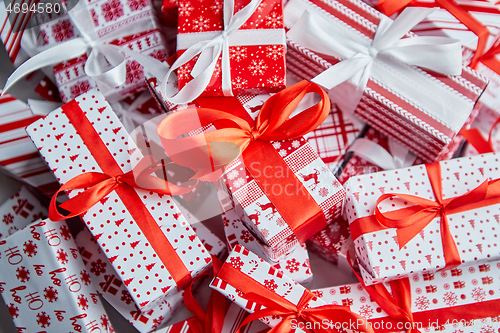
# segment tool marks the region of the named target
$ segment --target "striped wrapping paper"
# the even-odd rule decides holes
[[[25,131],[25,127],[42,117],[34,115],[26,104],[16,99],[10,95],[6,94],[0,97],[0,170],[3,171],[25,183],[37,188],[44,193],[48,195],[52,194],[59,186],[57,181],[41,156],[40,156],[36,147],[29,138]]]
[[[450,125],[448,119],[437,119],[435,114],[430,113],[430,108],[423,104],[433,103],[441,94],[428,98],[433,93],[437,93],[434,88],[425,93],[422,92],[431,84],[446,92],[449,96],[440,104],[451,109],[451,104],[467,105],[468,114],[454,115],[465,122],[474,105],[486,86],[484,79],[471,69],[463,66],[462,76],[444,76],[407,66],[411,78],[395,71],[390,78],[398,83],[390,87],[383,85],[376,80],[370,79],[360,102],[355,110],[354,114],[382,132],[395,138],[426,161],[434,161],[447,146],[460,128],[458,124]],[[290,29],[305,9],[315,14],[335,22],[362,38],[373,38],[382,14],[360,1],[351,0],[328,1],[324,0],[291,0],[285,8],[285,26]],[[320,56],[289,39],[288,44],[287,63],[288,69],[304,79],[311,79],[340,60],[333,57]]]

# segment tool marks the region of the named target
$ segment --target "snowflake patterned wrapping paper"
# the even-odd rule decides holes
[[[155,21],[152,6],[149,0],[108,0],[90,1],[82,1],[84,7],[83,19],[81,14],[76,15],[86,29],[85,34],[89,35],[97,41],[102,41],[164,61],[168,56],[162,36]],[[142,60],[131,59],[130,55],[126,55],[126,79],[124,84],[116,87],[109,87],[86,74],[85,66],[88,61],[96,61],[88,58],[88,54],[83,54],[73,59],[69,59],[53,66],[56,83],[63,103],[71,100],[92,88],[98,87],[110,101],[116,101],[145,89],[144,76]],[[32,33],[29,37],[36,46],[35,53],[44,52],[69,40],[82,37],[82,33],[69,15],[66,14],[32,29]],[[106,67],[104,59],[100,59],[101,65]]]
[[[173,201],[170,196],[125,186],[119,186],[87,211],[82,218],[96,239],[129,291],[132,297],[141,310],[146,311],[163,301],[169,295],[177,292],[177,285],[182,286],[195,276],[206,269],[211,262],[210,256]],[[78,175],[90,172],[96,172],[120,176],[132,170],[132,163],[140,160],[142,156],[105,99],[97,90],[93,90],[71,101],[30,126],[27,131],[54,172],[60,183],[64,184]],[[77,191],[73,190],[68,194],[71,199],[77,195]]]
[[[497,239],[497,230],[499,218],[500,199],[495,191],[499,184],[500,172],[498,167],[499,156],[493,153],[429,164],[353,177],[345,185],[347,193],[345,213],[349,222],[358,261],[368,273],[363,276],[365,283],[371,284],[406,276],[410,273],[436,270],[462,263],[466,265],[479,261],[498,260],[500,256]]]
[[[285,34],[283,26],[283,9],[281,0],[262,0],[255,10],[244,17],[248,17],[247,21],[243,21],[241,15],[257,1],[229,0],[220,0],[208,2],[200,0],[178,0],[178,24],[177,47],[179,58],[183,54],[190,55],[186,60],[178,60],[180,66],[177,71],[180,92],[186,86],[187,90],[192,89],[188,82],[205,87],[203,94],[207,96],[213,96],[251,94],[259,94],[279,91],[285,87]],[[217,59],[211,59],[216,56],[203,53],[197,59],[197,53],[190,52],[199,46],[200,42],[210,42],[213,38],[213,43],[218,45],[217,38],[223,31],[228,34],[222,36],[220,48],[223,53],[217,53]],[[199,73],[201,68],[196,67],[203,67],[211,70],[204,75],[211,75],[210,81],[200,79]],[[232,11],[234,6],[234,20],[225,23],[224,10]],[[215,67],[206,66],[211,62]],[[188,102],[199,96],[192,97]],[[210,57],[208,63],[204,60]],[[194,67],[197,60],[199,65]],[[206,51],[212,50],[208,47]]]
[[[280,299],[281,305],[290,311],[282,314],[286,317],[297,311],[297,307],[301,310],[307,309],[320,308],[327,303],[314,296],[310,291],[294,281],[281,271],[276,269],[260,258],[239,244],[232,251],[219,272],[210,285],[210,287],[220,292],[233,302],[250,313],[254,313],[264,308],[262,301],[259,296],[269,298],[273,304],[276,299]],[[350,312],[348,307],[344,307],[339,310],[340,317],[330,313],[329,319],[342,322],[350,320],[356,321],[356,316]],[[270,327],[287,324],[279,314],[271,316],[258,318]],[[307,314],[303,313],[305,319],[313,320]],[[319,316],[313,319],[323,318]],[[303,331],[297,328],[297,332]]]
[[[73,239],[69,229],[64,221],[54,222],[47,220],[36,222],[19,231],[0,242],[1,261],[3,268],[0,273],[0,291],[19,332],[109,332],[113,331],[97,294],[91,286],[90,276],[86,270]]]
[[[463,66],[461,76],[446,76],[405,64],[384,54],[374,58],[369,79],[359,102],[355,108],[352,102],[347,106],[338,106],[342,109],[353,109],[354,114],[374,127],[405,145],[426,162],[435,161],[442,151],[459,131],[469,116],[477,100],[486,86],[486,81],[472,69]],[[383,15],[359,0],[350,0],[346,2],[317,0],[290,0],[285,8],[285,27],[290,28],[296,25],[295,32],[299,31],[297,23],[304,23],[307,27],[312,22],[318,20],[338,30],[327,32],[331,36],[341,33],[357,44],[370,45]],[[329,46],[330,56],[318,54],[298,43],[289,32],[288,41],[287,66],[305,79],[311,79],[340,61],[332,55],[333,49]],[[330,91],[334,103],[347,103],[345,96],[356,96],[355,87],[347,82],[340,87]],[[341,89],[353,91],[343,93],[342,97],[332,96]],[[307,10],[307,14],[301,16]]]
[[[310,265],[309,257],[306,245],[300,245],[287,255],[276,263],[271,260],[267,253],[273,252],[269,250],[266,251],[266,246],[260,243],[245,226],[242,222],[235,209],[233,209],[222,213],[225,235],[229,250],[231,250],[238,245],[243,246],[265,260],[275,268],[283,271],[291,278],[298,283],[305,284],[310,283],[313,277]]]
[[[47,210],[40,202],[26,187],[22,186],[19,190],[14,193],[7,201],[0,205],[0,214],[2,217],[2,223],[0,223],[0,239],[4,238],[23,228],[29,224],[38,220],[47,218],[48,214]]]
[[[25,127],[39,119],[40,117],[33,114],[29,107],[23,102],[15,98],[8,94],[4,94],[0,99],[0,169],[8,174],[13,176],[20,181],[35,187],[46,195],[50,195],[56,191],[58,185],[57,181],[52,173],[25,132]]]
[[[499,281],[500,265],[499,260],[484,264],[477,264],[467,267],[434,273],[426,272],[412,275],[408,280],[410,285],[411,310],[414,322],[413,327],[417,328],[422,332],[441,332],[452,333],[465,332],[494,332],[498,329],[499,317],[498,309],[500,305]],[[405,331],[410,323],[400,322],[390,317],[359,283],[329,288],[324,288],[312,291],[327,304],[340,304],[349,305],[352,311],[365,318],[376,332],[399,331]],[[391,286],[398,288],[398,284],[383,283],[392,297]]]

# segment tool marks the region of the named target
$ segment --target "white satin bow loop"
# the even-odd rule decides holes
[[[72,23],[78,31],[81,37],[75,38],[47,49],[35,55],[22,64],[11,74],[6,83],[3,91],[5,92],[20,79],[28,74],[44,67],[57,64],[84,55],[90,48],[90,52],[84,68],[86,75],[93,79],[97,82],[102,93],[106,95],[107,90],[121,85],[126,82],[126,59],[124,54],[137,61],[144,67],[154,71],[154,69],[166,71],[167,65],[153,58],[120,46],[108,42],[123,36],[123,31],[118,30],[114,33],[110,33],[104,38],[98,39],[94,29],[93,22],[89,12],[85,5],[85,1],[79,1],[68,13]],[[145,30],[144,24],[138,23],[130,30],[126,34],[132,34]]]
[[[380,167],[385,170],[391,170],[403,168],[411,166],[416,161],[416,156],[405,147],[392,139],[389,139],[389,151],[388,151],[376,143],[366,138],[357,138],[347,151],[354,152],[355,154],[371,163]]]
[[[353,38],[352,32],[347,32],[325,18],[306,11],[286,35],[294,42],[315,52],[344,59],[315,77],[312,81],[330,90],[344,82],[349,81],[362,93],[367,84],[374,62],[379,61],[386,63],[394,62],[394,58],[409,65],[415,65],[446,75],[460,75],[462,70],[461,49],[460,41],[446,37],[421,37],[403,38],[414,26],[436,9],[432,8],[417,8],[413,7],[405,9],[394,21],[386,17],[382,16],[376,32],[373,41],[363,37]],[[355,107],[361,98],[361,94],[357,93],[351,104]]]
[[[262,0],[253,0],[246,6],[234,14],[234,0],[225,0],[223,9],[224,21],[224,30],[218,35],[212,39],[198,42],[191,46],[176,60],[163,80],[160,87],[160,91],[166,100],[172,103],[181,104],[189,103],[201,95],[208,85],[212,77],[216,67],[219,56],[222,55],[221,66],[222,92],[226,96],[233,96],[231,85],[229,42],[230,35],[238,30],[252,15],[260,4]],[[196,55],[200,55],[190,74],[194,78],[189,82],[174,96],[170,96],[167,92],[167,88],[170,77],[174,72],[178,68],[192,60]]]

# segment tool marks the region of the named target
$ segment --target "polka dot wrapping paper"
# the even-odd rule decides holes
[[[33,332],[114,332],[95,289],[91,284],[90,276],[83,263],[69,229],[64,221],[55,222],[48,220],[39,220],[1,241],[0,246],[2,269],[0,273],[0,291],[18,331]]]
[[[442,272],[413,274],[409,279],[411,294],[411,308],[414,318],[416,327],[422,332],[493,332],[498,326],[498,312],[493,309],[500,307],[500,294],[497,286],[500,273],[500,261],[493,261],[488,263],[474,265]],[[397,329],[398,322],[391,320],[387,313],[373,300],[360,283],[319,289],[313,291],[316,295],[328,304],[349,305],[353,311],[365,318],[376,331],[405,331],[404,326]],[[391,292],[391,286],[388,282],[383,285]],[[494,310],[493,316],[490,309]],[[398,324],[403,325],[404,321]]]
[[[211,261],[210,255],[192,229],[170,196],[125,186],[119,186],[88,210],[82,218],[127,288],[134,302],[142,311],[146,311],[161,303],[169,296],[177,292],[177,282],[194,276],[207,269]],[[61,184],[65,183],[76,176],[87,172],[112,173],[125,173],[132,170],[132,165],[143,157],[104,98],[97,90],[92,90],[51,113],[28,128],[27,131]],[[77,195],[79,191],[73,190],[68,193],[71,198]],[[168,260],[163,256],[168,254]]]
[[[481,262],[500,259],[498,232],[500,205],[495,189],[499,183],[494,180],[500,178],[499,163],[499,155],[493,153],[467,157],[418,166],[351,177],[345,184],[347,192],[345,211],[355,245],[356,255],[360,264],[367,272],[363,276],[365,283],[370,284],[396,279],[414,272],[433,271],[444,268],[450,259],[458,255],[458,261],[465,265]],[[412,212],[420,209],[430,212],[428,216],[417,215],[417,222],[403,219],[404,212],[411,218]],[[476,198],[469,196],[462,199],[468,192],[485,190],[484,181],[489,181],[486,199],[479,194]],[[454,208],[452,198],[465,201]],[[439,196],[439,186],[442,191],[442,205],[437,203]],[[415,202],[417,196],[425,201]],[[458,253],[452,254],[454,244]],[[436,172],[436,166],[440,167],[440,174]],[[397,223],[401,223],[399,229],[395,229]],[[396,220],[393,225],[389,219]],[[443,243],[450,244],[444,248]],[[402,195],[393,197],[391,194]]]
[[[234,95],[259,94],[277,92],[285,88],[285,56],[286,50],[284,37],[283,18],[283,8],[281,0],[263,0],[252,15],[234,35],[242,31],[248,33],[241,37],[229,36],[229,49],[231,88]],[[223,0],[210,1],[194,0],[179,0],[178,5],[178,34],[177,39],[179,56],[188,48],[183,45],[191,45],[194,41],[209,40],[214,37],[224,29],[223,22]],[[209,84],[204,93],[205,96],[223,96],[222,85],[221,58],[219,58]],[[192,80],[191,72],[198,57],[179,68],[177,74],[180,90],[184,87],[186,83]],[[281,31],[283,35],[282,43],[266,42],[267,36]],[[240,0],[235,0],[234,12],[238,13],[250,1]],[[256,38],[251,36],[252,31],[259,33]]]

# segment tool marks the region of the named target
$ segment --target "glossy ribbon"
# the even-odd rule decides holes
[[[316,14],[306,11],[287,33],[288,37],[298,44],[318,53],[344,59],[316,76],[312,81],[330,90],[344,82],[348,81],[356,86],[356,92],[352,95],[348,111],[353,111],[361,98],[370,76],[374,62],[382,62],[386,67],[395,69],[394,60],[427,69],[446,75],[460,75],[462,68],[462,59],[461,46],[458,40],[445,37],[421,37],[403,38],[413,27],[431,13],[435,9],[421,8],[409,8],[404,11],[393,21],[387,17],[382,15],[376,32],[373,41],[361,38],[354,38],[350,32],[338,28],[338,24]]]
[[[349,323],[361,323],[357,327],[357,331],[362,332],[374,332],[362,317],[350,311],[349,307],[336,305],[324,305],[312,308],[308,307],[311,300],[316,297],[311,291],[305,289],[302,296],[297,304],[291,302],[272,291],[239,270],[235,269],[232,265],[225,263],[216,277],[226,282],[243,293],[245,299],[265,307],[264,309],[258,310],[248,316],[241,324],[237,332],[245,325],[254,320],[270,316],[280,316],[283,318],[281,322],[267,332],[272,333],[286,333],[291,331],[291,320],[295,319],[299,323],[316,323],[315,328],[311,330],[307,329],[304,331],[317,333],[338,332],[343,330],[338,330],[333,327],[325,327],[324,322],[340,323],[346,323],[350,328]]]
[[[439,162],[425,165],[430,183],[434,192],[435,201],[425,199],[417,196],[402,194],[383,194],[377,201],[374,215],[355,220],[350,226],[353,240],[364,234],[396,227],[397,236],[400,249],[416,236],[431,222],[436,218],[440,217],[440,231],[446,268],[452,268],[461,263],[460,256],[448,223],[448,215],[500,203],[500,179],[485,181],[476,188],[460,196],[444,199],[442,191],[441,169]],[[398,197],[415,205],[409,207],[382,213],[378,206],[383,201],[394,197]]]
[[[394,139],[388,138],[389,147],[389,151],[388,151],[378,144],[371,140],[364,138],[357,138],[347,151],[354,152],[355,154],[371,163],[376,165],[385,170],[392,170],[407,167],[413,165],[417,157],[405,147],[395,141]]]
[[[163,180],[149,175],[155,169],[148,157],[144,157],[130,172],[123,173],[104,143],[80,107],[77,101],[73,100],[61,107],[64,113],[81,138],[100,167],[102,172],[89,172],[81,174],[66,182],[52,197],[49,208],[49,218],[54,221],[60,220],[70,217],[85,214],[87,210],[100,200],[104,198],[113,191],[118,195],[137,224],[178,286],[179,290],[185,288],[191,280],[191,275],[155,220],[144,205],[135,189],[137,188],[164,194],[173,194],[176,190],[190,192],[191,188],[180,188],[173,184],[169,184]],[[56,200],[57,196],[61,191],[76,189],[86,189],[59,206],[69,211],[68,215],[60,214],[57,208]]]
[[[119,30],[115,33],[108,34],[105,38],[98,39],[93,30],[93,23],[87,8],[84,2],[78,2],[73,9],[67,12],[70,18],[72,23],[77,29],[81,36],[56,45],[33,56],[17,68],[9,77],[4,88],[4,93],[23,77],[35,71],[44,67],[60,63],[81,56],[90,50],[84,69],[86,74],[95,80],[100,84],[100,88],[104,93],[108,90],[121,85],[126,82],[126,60],[122,53],[139,62],[143,67],[148,68],[166,71],[167,65],[153,58],[126,48],[108,43],[123,36],[124,30]],[[129,35],[139,31],[142,27],[140,25],[131,29],[127,29],[126,34]],[[105,58],[112,68],[107,69],[102,66],[101,57]]]
[[[469,66],[475,69],[480,61],[500,75],[500,61],[494,58],[500,53],[500,44],[497,39],[496,43],[487,50],[487,45],[490,32],[488,28],[479,21],[471,14],[459,4],[452,0],[435,0],[436,4],[445,9],[456,18],[459,22],[463,24],[472,32],[477,35],[478,39],[477,47]],[[411,0],[380,0],[377,5],[377,9],[386,15],[390,16],[394,13],[399,11],[409,5],[418,5],[418,2]]]
[[[466,130],[461,130],[460,132],[465,138],[478,152],[480,154],[491,153],[496,151],[493,145],[492,136],[494,130],[497,125],[500,124],[500,118],[498,118],[493,124],[490,130],[489,135],[487,141],[483,136],[481,132],[478,128],[473,128]]]

